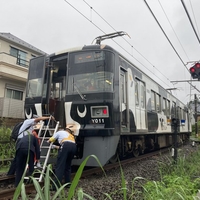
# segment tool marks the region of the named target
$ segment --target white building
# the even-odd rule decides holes
[[[34,57],[41,55],[45,53],[31,45],[13,35],[9,33],[0,33],[0,118],[24,118],[24,107],[25,93],[26,83],[28,72],[29,60]]]

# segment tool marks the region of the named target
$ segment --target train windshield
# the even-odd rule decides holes
[[[36,97],[40,97],[45,95],[46,87],[46,83],[45,85],[43,79],[44,81],[45,65],[45,56],[43,56],[35,58],[30,61],[29,72],[27,85],[27,89],[26,96],[31,98]]]
[[[108,92],[112,92],[113,90],[113,78],[114,54],[109,52],[101,51],[92,51],[88,52],[74,53],[70,55],[69,63],[69,67],[68,76],[69,74],[68,83],[68,94],[80,93],[90,93],[107,91]]]

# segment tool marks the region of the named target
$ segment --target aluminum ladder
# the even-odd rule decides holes
[[[42,167],[38,169],[42,170],[40,172],[40,173],[39,177],[35,177],[36,180],[38,180],[38,182],[41,182],[43,178],[44,173],[46,169],[50,155],[53,143],[47,143],[47,140],[58,130],[59,126],[59,121],[56,122],[56,124],[55,128],[50,128],[50,125],[51,117],[48,121],[47,125],[44,125],[44,121],[41,121],[40,124],[40,128],[38,132],[38,138],[41,139],[40,146],[40,163],[42,163]],[[50,137],[46,137],[47,133],[49,133]],[[25,176],[24,179],[29,179],[29,177]]]

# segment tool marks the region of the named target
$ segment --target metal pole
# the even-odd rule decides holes
[[[177,163],[177,132],[178,120],[176,117],[174,125],[174,134],[175,138],[174,139],[174,162]]]
[[[172,125],[173,134],[174,144],[174,148],[172,150],[172,157],[174,158],[174,162],[176,165],[177,161],[177,153],[178,155],[177,150],[178,145],[177,143],[178,127],[177,129],[178,125],[179,119],[175,118],[172,118],[171,127]]]
[[[197,138],[198,136],[198,132],[197,119],[197,97],[195,93],[194,97],[195,109],[195,134]]]

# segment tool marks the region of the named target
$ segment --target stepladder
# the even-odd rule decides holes
[[[37,169],[37,173],[33,173],[37,175],[34,178],[40,182],[42,181],[44,176],[47,165],[51,163],[51,164],[55,162],[55,158],[51,158],[51,152],[52,146],[53,144],[47,142],[52,135],[58,130],[59,126],[59,121],[56,122],[54,126],[50,125],[50,123],[51,119],[49,119],[46,125],[42,120],[39,124],[40,127],[38,131],[38,135],[37,135],[40,145],[40,167],[35,167],[35,172]],[[28,179],[30,178],[25,176],[24,179]]]

